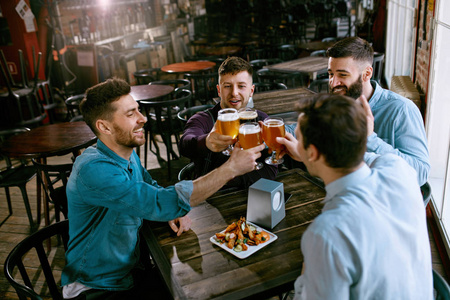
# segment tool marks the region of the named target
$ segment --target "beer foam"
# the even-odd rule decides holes
[[[258,115],[256,111],[241,111],[243,112],[239,112],[239,117],[242,119],[255,119],[259,116]]]
[[[239,133],[242,134],[252,134],[259,133],[260,131],[260,127],[258,125],[252,124],[243,124],[239,129]]]
[[[283,121],[275,119],[266,120],[268,119],[264,120],[264,125],[267,127],[279,127],[284,125]]]
[[[227,114],[222,114],[218,115],[218,120],[223,121],[233,121],[239,119],[239,115],[234,113],[225,113]]]

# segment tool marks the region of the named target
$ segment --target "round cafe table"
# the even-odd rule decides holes
[[[0,152],[12,158],[34,158],[45,165],[47,157],[65,155],[71,153],[75,156],[79,155],[81,149],[85,148],[97,142],[97,137],[83,120],[82,122],[71,122],[59,123],[38,127],[26,132],[11,137],[4,141],[0,146]],[[37,180],[37,210],[38,220],[40,219],[41,205],[41,186]],[[44,203],[45,226],[49,225],[49,221],[48,202]]]
[[[185,62],[170,64],[165,66],[161,68],[161,70],[167,73],[174,74],[184,73],[195,72],[211,70],[216,65],[214,62],[206,61],[187,61],[189,62]]]
[[[131,90],[130,94],[136,101],[149,100],[154,100],[168,95],[174,91],[174,87],[169,85],[158,85],[154,84],[156,85],[139,85],[131,86]]]

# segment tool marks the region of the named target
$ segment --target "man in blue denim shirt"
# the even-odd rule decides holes
[[[62,274],[62,280],[64,299],[126,299],[139,298],[143,289],[135,284],[132,273],[139,263],[139,238],[138,233],[144,219],[156,221],[169,221],[169,225],[178,235],[190,229],[190,220],[186,215],[193,206],[197,205],[209,197],[231,179],[254,169],[256,160],[261,154],[264,144],[246,151],[236,147],[227,163],[194,181],[183,181],[166,188],[159,186],[142,166],[139,158],[133,149],[145,142],[143,129],[146,119],[139,111],[139,105],[130,94],[130,85],[121,79],[110,79],[87,90],[81,106],[84,119],[98,138],[97,146],[88,148],[76,160],[67,187],[69,230],[70,238],[66,255],[67,262]]]
[[[350,37],[337,42],[326,51],[329,58],[328,68],[330,89],[330,93],[346,95],[356,99],[361,96],[369,100],[374,119],[374,132],[368,138],[366,151],[381,154],[392,153],[405,159],[416,171],[419,185],[423,185],[428,179],[430,167],[427,141],[422,116],[416,105],[410,100],[391,91],[384,89],[376,82],[370,80],[373,73],[373,50],[368,42],[358,37]],[[286,126],[288,132],[292,134],[295,128],[295,124]]]
[[[359,101],[340,95],[320,94],[310,101],[301,103],[296,133],[297,139],[287,132],[286,138],[277,138],[278,142],[286,146],[292,158],[304,162],[310,174],[321,178],[325,185],[326,195],[322,212],[305,231],[301,239],[301,248],[304,262],[301,275],[295,282],[295,299],[414,299],[433,300],[433,289],[430,244],[427,230],[425,209],[414,169],[399,156],[389,153],[381,156],[373,153],[365,154],[366,138],[373,132],[370,108],[365,98]]]

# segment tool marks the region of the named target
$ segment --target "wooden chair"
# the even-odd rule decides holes
[[[202,105],[194,106],[187,108],[184,109],[179,112],[178,112],[177,116],[180,121],[184,124],[186,124],[190,117],[191,117],[198,112],[203,111],[214,106],[215,105],[209,104],[205,104],[207,105]]]
[[[179,171],[178,176],[178,181],[186,180],[190,180],[194,179],[194,173],[195,167],[193,162],[191,162],[185,166]]]
[[[217,71],[212,73],[207,73],[203,74],[195,73],[188,73],[184,74],[184,78],[188,80],[191,83],[193,95],[193,100],[192,105],[194,105],[198,102],[203,105],[210,103],[212,103],[214,97],[218,97],[217,86],[218,82],[218,76],[219,78]]]
[[[442,276],[433,269],[433,284],[435,295],[435,299],[438,300],[450,300],[450,287],[449,285]]]
[[[6,199],[8,205],[9,215],[0,224],[1,225],[13,214],[10,195],[9,188],[14,187],[18,187],[21,192],[29,221],[31,231],[34,231],[36,226],[33,220],[29,199],[26,188],[27,183],[33,179],[36,175],[36,169],[32,166],[28,166],[26,161],[19,161],[19,165],[14,165],[9,157],[3,156],[6,162],[6,169],[0,172],[0,188],[5,188]],[[0,141],[2,142],[10,136],[19,134],[31,130],[27,128],[19,128],[0,131]]]
[[[181,89],[191,90],[191,83],[189,80],[183,79],[166,79],[164,80],[153,81],[148,84],[150,85],[169,85],[174,87],[174,93],[178,91],[176,90],[183,90]]]
[[[376,53],[374,54],[373,67],[373,74],[372,79],[376,81],[380,84],[383,76],[384,55],[384,53]]]
[[[53,203],[55,210],[55,217],[56,221],[60,221],[60,214],[61,212],[66,220],[67,218],[68,210],[67,206],[67,202],[66,189],[68,179],[72,170],[73,164],[60,164],[56,165],[42,164],[33,159],[33,164],[36,169],[38,175],[39,181],[42,186],[45,193],[47,208],[49,203]]]
[[[72,96],[71,96],[65,100],[65,102],[68,114],[68,120],[71,120],[76,117],[82,115],[80,109],[80,104],[83,99],[85,96],[85,94],[80,94]]]
[[[66,251],[69,238],[69,226],[68,219],[46,227],[25,238],[10,252],[6,259],[4,266],[4,273],[7,280],[14,288],[20,299],[41,299],[50,297],[53,299],[63,299],[59,285],[56,281],[61,275],[54,275],[53,270],[55,265],[59,264],[63,265],[65,263],[63,255],[54,255],[50,262],[44,247],[44,242],[53,237],[58,237],[58,241],[63,240],[64,251]],[[40,288],[36,282],[41,272],[45,275],[45,281],[49,295],[40,295],[39,289],[45,291],[45,286]],[[37,266],[29,267],[31,259],[29,258],[37,255],[40,264]],[[61,247],[56,248],[59,252]]]
[[[168,176],[171,180],[171,159],[178,159],[177,154],[173,151],[172,138],[174,135],[178,146],[180,133],[183,131],[183,125],[177,116],[178,112],[188,107],[191,100],[192,94],[190,90],[183,89],[176,93],[175,98],[170,100],[140,101],[139,103],[148,120],[144,128],[146,132],[145,157],[144,167],[146,167],[148,147],[147,148],[148,141],[147,136],[148,132],[161,135],[162,138],[167,150],[167,156]],[[159,150],[156,144],[157,154],[159,157]]]
[[[311,51],[310,56],[325,57],[326,57],[326,50],[317,50],[312,52]]]
[[[146,69],[142,69],[135,72],[133,74],[136,79],[138,85],[143,85],[148,84],[153,81],[158,81],[160,78],[160,68],[150,68]]]
[[[274,90],[287,89],[287,87],[284,83],[274,82],[256,82],[254,83],[255,87],[254,93],[258,93],[268,91]]]

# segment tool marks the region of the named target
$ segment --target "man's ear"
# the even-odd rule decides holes
[[[370,81],[371,77],[372,79],[373,72],[373,68],[371,66],[367,66],[363,72],[362,75],[362,80],[365,81]]]
[[[107,135],[111,134],[111,126],[109,122],[105,120],[100,119],[96,121],[96,124],[97,130],[103,134],[107,134]]]
[[[308,161],[313,161],[311,162],[318,160],[320,157],[320,153],[314,144],[310,144],[306,150],[307,154],[308,158],[307,156]]]

